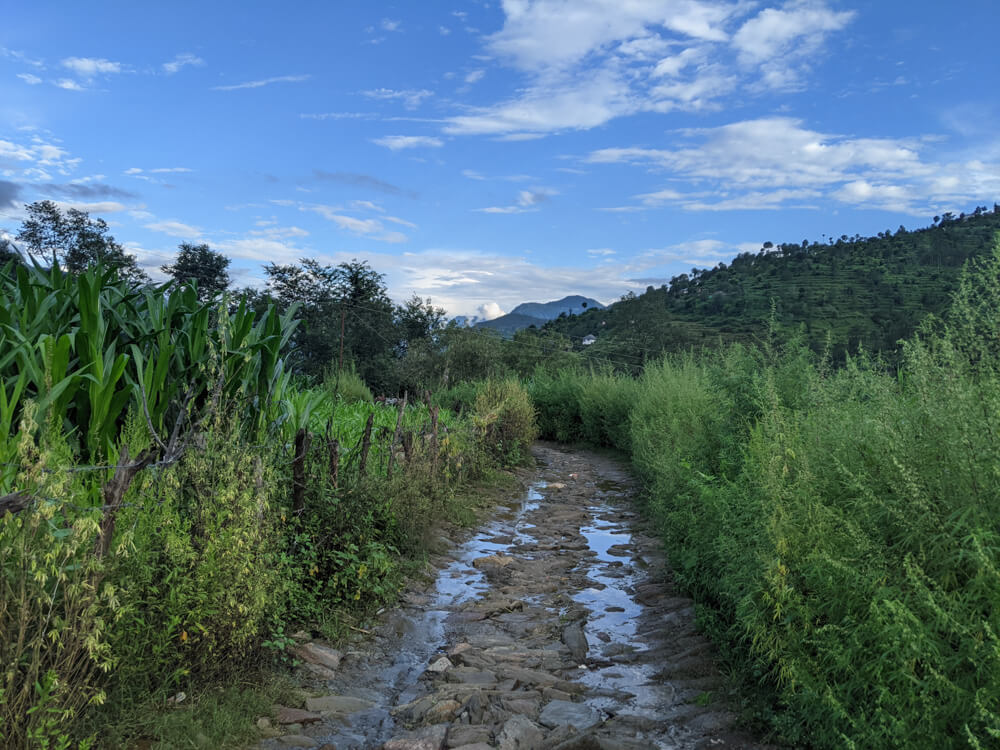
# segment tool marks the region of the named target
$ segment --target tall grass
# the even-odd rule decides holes
[[[770,690],[775,702],[765,715],[786,742],[828,748],[995,747],[1000,743],[1000,336],[1000,242],[994,256],[966,272],[949,313],[904,344],[901,368],[891,373],[863,353],[834,370],[794,342],[767,342],[759,349],[734,348],[706,357],[672,357],[648,368],[635,388],[630,416],[632,460],[649,487],[649,510],[660,523],[675,571],[700,602],[703,623],[750,682]],[[601,404],[579,395],[607,387],[597,377],[541,381],[541,424],[564,424],[565,405],[545,413],[556,382],[564,393],[574,393],[581,424],[599,425]],[[601,434],[579,432],[596,444],[614,441],[610,428]]]

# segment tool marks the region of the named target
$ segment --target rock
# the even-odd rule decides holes
[[[487,572],[494,570],[505,568],[513,562],[515,558],[509,556],[499,555],[491,555],[474,559],[472,565],[477,569]]]
[[[391,709],[391,714],[399,722],[405,725],[412,725],[421,723],[425,715],[431,708],[434,704],[434,698],[431,696],[424,696],[424,697],[403,705]]]
[[[429,724],[438,724],[451,721],[457,714],[462,705],[456,700],[444,700],[433,705],[426,713],[424,717],[424,721]]]
[[[470,684],[484,684],[482,685],[495,684],[497,681],[496,675],[493,671],[475,669],[470,667],[457,667],[450,670],[446,673],[446,679],[451,682]]]
[[[306,748],[318,748],[319,742],[309,736],[294,734],[296,735],[284,735],[277,740],[284,745],[291,747]]]
[[[497,739],[497,747],[501,750],[543,750],[544,744],[544,735],[540,727],[524,716],[516,715],[506,721]]]
[[[599,711],[586,704],[555,700],[545,705],[539,716],[539,721],[542,725],[552,728],[563,726],[571,726],[580,731],[584,731],[601,723],[603,719]]]
[[[304,662],[301,666],[310,672],[325,680],[332,680],[336,678],[336,673],[332,670],[324,666],[308,662]]]
[[[560,679],[551,674],[544,672],[514,667],[502,669],[504,676],[513,679],[520,685],[551,686],[560,682]]]
[[[565,483],[557,482],[549,483],[547,486],[548,489],[562,489],[566,487]]]
[[[322,714],[348,714],[365,710],[373,706],[372,702],[348,696],[328,695],[315,698],[307,698],[305,707],[310,711],[318,712]]]
[[[267,717],[261,717],[257,719],[256,725],[258,729],[265,730],[272,728],[271,720]]]
[[[428,727],[391,739],[382,745],[382,750],[444,750],[448,731],[448,727],[444,724]]]
[[[492,730],[490,726],[474,725],[459,725],[450,727],[448,734],[447,741],[449,748],[463,748],[467,750],[471,747],[485,746],[490,748],[489,741],[491,740]]]
[[[589,649],[589,645],[584,631],[582,622],[578,621],[566,626],[562,632],[562,642],[568,647],[575,662],[579,664],[584,663]]]
[[[428,666],[427,671],[433,673],[443,673],[454,666],[452,662],[446,657],[441,657]]]
[[[278,706],[276,719],[278,723],[283,725],[294,724],[302,724],[316,722],[320,721],[322,717],[319,713],[283,706]]]
[[[457,745],[451,746],[457,750],[494,750],[493,746],[483,742],[477,742],[477,743],[461,745]]]
[[[325,667],[332,670],[336,670],[339,666],[342,658],[341,652],[335,649],[314,642],[310,642],[292,648],[291,652],[304,661],[308,663]]]

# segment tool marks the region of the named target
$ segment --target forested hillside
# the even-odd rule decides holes
[[[834,357],[861,347],[894,360],[898,341],[910,334],[928,313],[940,313],[947,305],[965,261],[988,252],[1000,223],[1000,205],[991,210],[981,206],[969,214],[935,216],[933,225],[923,229],[887,231],[872,237],[844,236],[819,242],[764,244],[759,253],[741,253],[728,265],[721,263],[713,269],[694,269],[638,296],[629,295],[605,310],[589,310],[577,316],[554,320],[546,327],[570,337],[577,343],[589,333],[599,337],[587,354],[640,364],[664,351],[679,351],[725,341],[752,341],[762,334],[773,311],[780,328],[804,327],[806,340],[814,351],[823,351],[829,335]]]

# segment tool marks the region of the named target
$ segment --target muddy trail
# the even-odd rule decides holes
[[[629,473],[607,458],[539,443],[533,449],[539,465],[525,494],[496,511],[487,526],[437,560],[437,581],[405,592],[400,607],[383,613],[372,637],[340,651],[309,643],[299,648],[312,681],[300,707],[279,707],[277,721],[262,719],[263,748],[312,747],[330,749],[438,750],[445,748],[524,750],[540,749],[764,748],[739,729],[728,705],[726,684],[714,665],[710,643],[695,630],[693,602],[673,590],[659,542],[641,531],[641,522],[628,500],[635,490]]]

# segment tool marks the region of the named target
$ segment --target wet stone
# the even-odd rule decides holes
[[[597,710],[587,704],[556,700],[548,703],[543,709],[539,717],[539,721],[542,725],[552,728],[563,726],[571,726],[580,731],[588,729],[601,723],[603,718]]]

